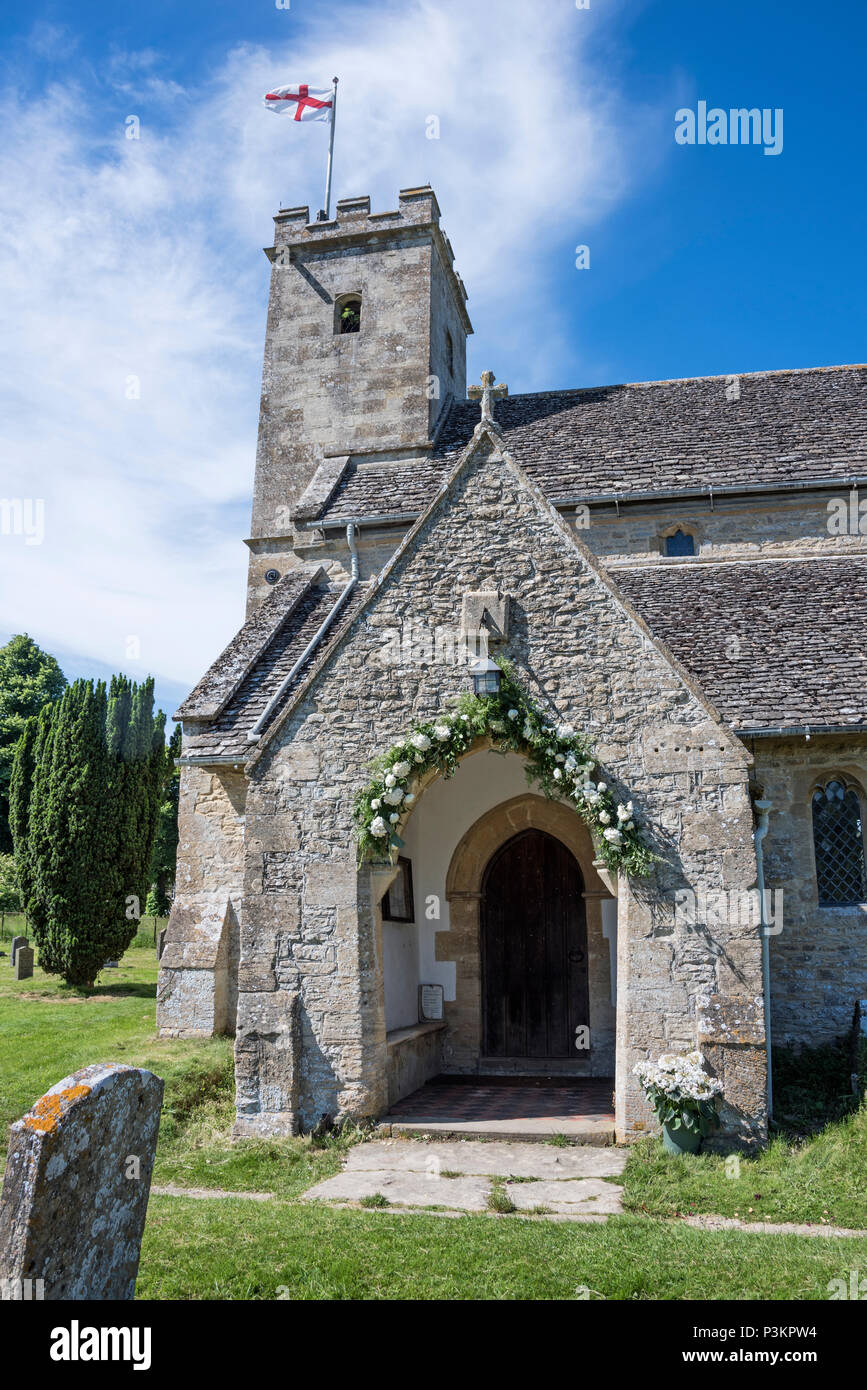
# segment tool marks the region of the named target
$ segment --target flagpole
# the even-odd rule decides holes
[[[326,179],[325,200],[325,219],[330,220],[330,210],[334,141],[336,118],[336,107],[338,79],[335,75],[333,79],[332,94],[332,115]]]

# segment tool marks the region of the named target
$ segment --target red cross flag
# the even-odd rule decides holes
[[[264,104],[267,108],[280,114],[291,114],[295,121],[332,120],[334,89],[314,89],[305,84],[291,84],[286,86],[275,87],[267,92],[263,98]]]

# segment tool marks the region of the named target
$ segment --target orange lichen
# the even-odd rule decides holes
[[[34,1131],[48,1133],[55,1130],[61,1117],[73,1102],[90,1093],[91,1087],[84,1085],[78,1085],[44,1096],[37,1101],[28,1115],[24,1117],[24,1125]]]

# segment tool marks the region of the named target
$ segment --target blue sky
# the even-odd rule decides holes
[[[0,535],[1,631],[28,630],[78,672],[155,672],[167,703],[195,681],[243,619],[244,572],[266,301],[270,218],[279,205],[320,202],[327,126],[291,124],[260,106],[268,84],[341,77],[335,172],[336,197],[370,193],[375,209],[393,207],[398,187],[432,182],[471,298],[470,380],[489,366],[513,391],[863,361],[865,210],[862,95],[867,23],[861,3],[729,3],[715,6],[568,0],[479,0],[253,3],[39,4],[2,18],[0,296],[5,321],[0,375],[5,496],[45,498],[45,537],[40,546]],[[785,140],[778,157],[753,146],[681,146],[674,141],[675,111],[703,100],[717,107],[783,108]],[[590,246],[590,269],[575,269],[575,246]],[[424,135],[430,114],[440,117],[440,139]],[[138,141],[124,137],[132,114],[141,121]]]

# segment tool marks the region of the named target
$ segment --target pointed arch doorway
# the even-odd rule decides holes
[[[589,1024],[588,951],[583,875],[573,854],[558,838],[538,828],[525,828],[494,852],[481,879],[480,934],[482,1058],[509,1060],[576,1059],[576,1030]]]

